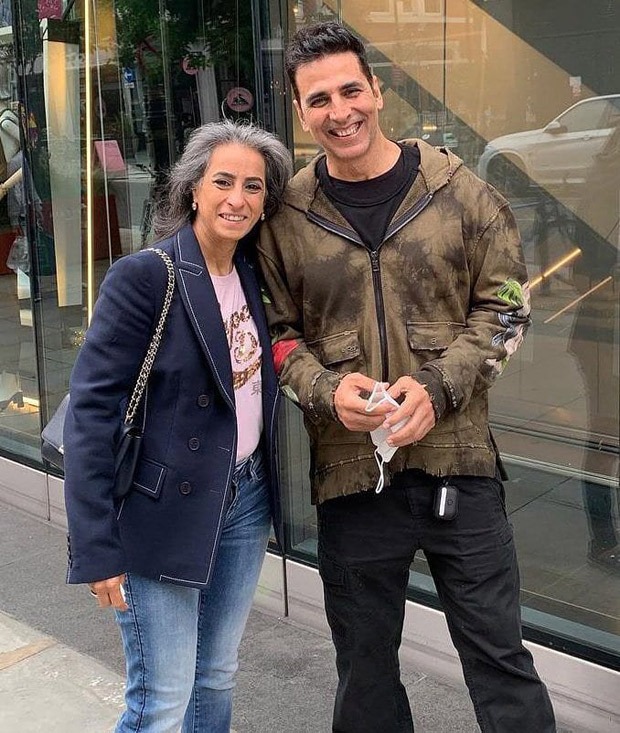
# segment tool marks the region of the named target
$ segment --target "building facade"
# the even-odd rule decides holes
[[[309,0],[0,0],[0,499],[58,525],[63,525],[62,478],[41,460],[40,431],[66,391],[71,368],[89,322],[98,288],[111,262],[153,242],[152,211],[166,172],[182,152],[189,133],[200,124],[224,118],[258,121],[286,141],[301,168],[318,150],[297,122],[283,71],[283,47],[297,27],[320,20],[339,19],[364,39],[385,100],[381,124],[390,138],[418,137],[448,147],[510,199],[520,227],[530,277],[534,328],[490,394],[492,428],[509,471],[507,508],[514,527],[522,572],[523,628],[559,697],[564,685],[601,732],[620,724],[616,693],[606,700],[606,691],[619,683],[620,641],[619,410],[620,352],[620,3],[605,0]],[[287,540],[284,560],[274,550],[266,567],[265,592],[285,612],[320,619],[321,591],[316,575],[316,529],[308,482],[308,447],[298,411],[288,403],[282,414],[280,435]],[[410,575],[411,620],[405,635],[415,652],[426,648],[428,665],[453,670],[449,646],[427,564],[421,554],[412,565]]]

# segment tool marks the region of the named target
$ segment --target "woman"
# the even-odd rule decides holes
[[[261,219],[275,212],[292,169],[287,149],[272,135],[253,126],[225,122],[204,125],[193,132],[183,156],[173,169],[155,223],[160,248],[174,260],[177,285],[144,399],[144,442],[132,490],[122,502],[112,500],[115,439],[124,402],[132,389],[162,305],[167,279],[166,267],[155,253],[146,251],[120,259],[109,270],[102,285],[91,324],[71,375],[71,403],[65,425],[65,488],[70,540],[68,583],[88,583],[100,606],[114,606],[122,637],[127,667],[126,709],[117,724],[116,733],[174,733],[221,733],[229,731],[238,646],[252,602],[268,538],[270,521],[278,528],[275,452],[277,388],[261,297],[249,256],[239,244]]]

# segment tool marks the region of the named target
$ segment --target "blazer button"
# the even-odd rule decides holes
[[[206,394],[200,394],[197,401],[199,406],[204,408],[208,406],[210,401],[209,396]]]
[[[200,440],[194,437],[188,441],[188,446],[190,450],[195,451],[199,449],[200,447]]]
[[[188,495],[192,492],[192,487],[190,482],[184,481],[179,486],[179,490],[182,495]]]

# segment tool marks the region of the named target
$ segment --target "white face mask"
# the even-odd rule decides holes
[[[381,426],[370,432],[371,438],[376,447],[374,453],[380,473],[379,479],[374,492],[380,493],[384,486],[385,481],[384,472],[384,464],[389,462],[398,448],[387,443],[387,439],[391,433],[396,431],[406,424],[409,418],[405,418],[398,423],[387,429]],[[388,393],[382,383],[376,382],[365,408],[365,412],[371,412],[380,404],[387,402],[397,408],[400,406]]]

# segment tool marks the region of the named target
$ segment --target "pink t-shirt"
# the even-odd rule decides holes
[[[230,350],[235,396],[238,439],[236,462],[239,463],[252,454],[258,445],[263,426],[262,401],[262,378],[261,374],[262,352],[255,323],[250,313],[236,268],[225,276],[211,276],[220,308]]]

